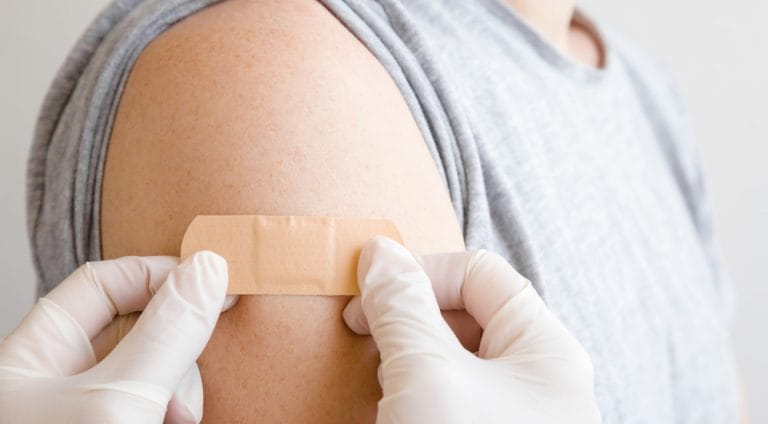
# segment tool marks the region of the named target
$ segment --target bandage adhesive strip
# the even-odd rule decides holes
[[[355,295],[360,293],[357,283],[357,265],[361,249],[367,240],[377,235],[383,235],[403,243],[400,234],[393,221],[381,218],[310,216],[230,215],[197,215],[187,229],[183,238],[180,256],[182,260],[198,250],[210,250],[224,257],[227,262],[229,279],[228,294],[337,295]]]

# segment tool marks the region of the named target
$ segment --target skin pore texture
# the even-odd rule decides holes
[[[393,219],[413,254],[465,250],[463,238],[445,188],[412,115],[393,81],[378,61],[322,4],[307,0],[227,1],[206,8],[173,25],[148,45],[134,65],[121,98],[110,138],[103,182],[101,211],[102,257],[106,259],[129,255],[178,255],[185,228],[197,214],[241,214],[375,216]],[[378,354],[371,338],[353,335],[340,318],[348,297],[284,296],[243,296],[233,309],[223,314],[199,362],[205,390],[204,422],[373,422],[380,392],[376,374]],[[462,340],[471,350],[476,348],[480,333],[473,321],[461,313],[447,313],[450,323],[464,328]],[[573,44],[583,60],[599,63],[599,50],[576,30]],[[561,30],[568,34],[568,21]]]

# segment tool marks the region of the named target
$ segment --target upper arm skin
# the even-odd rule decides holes
[[[143,51],[131,71],[115,117],[106,160],[101,209],[102,256],[106,259],[127,255],[178,255],[184,229],[197,214],[239,214],[381,216],[394,220],[407,246],[413,253],[465,250],[462,236],[446,190],[410,112],[394,82],[373,55],[321,4],[306,0],[260,1],[229,0],[209,7],[171,26]],[[212,338],[199,362],[205,385],[205,418],[211,422],[259,421],[270,422],[372,422],[380,393],[376,377],[377,353],[370,338],[352,335],[340,319],[347,297],[287,296],[242,296],[237,306],[222,316]]]

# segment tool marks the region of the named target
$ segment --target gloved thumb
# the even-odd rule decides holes
[[[366,242],[361,252],[358,264],[358,282],[361,293],[361,305],[372,335],[381,354],[382,366],[386,366],[388,360],[404,352],[420,354],[440,353],[450,349],[464,349],[442,316],[429,278],[412,254],[396,241],[383,236],[376,236]],[[416,358],[420,355],[409,355]]]
[[[88,371],[103,373],[105,384],[109,386],[103,388],[131,392],[133,387],[142,387],[141,394],[152,393],[151,399],[165,408],[174,390],[196,361],[209,339],[224,303],[228,282],[226,261],[220,256],[210,251],[201,251],[192,255],[169,273],[167,278],[145,309],[132,329],[104,360]]]

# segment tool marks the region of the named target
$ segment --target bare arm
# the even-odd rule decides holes
[[[196,214],[253,214],[383,216],[394,220],[413,253],[464,250],[463,239],[445,189],[412,116],[393,81],[369,51],[319,3],[296,0],[253,2],[230,0],[205,9],[174,25],[149,45],[134,65],[119,106],[108,150],[102,197],[102,242],[104,259],[127,255],[178,255],[184,229]],[[199,363],[205,384],[205,418],[211,422],[251,420],[294,422],[351,422],[372,421],[379,392],[376,376],[377,353],[370,339],[357,336],[348,331],[339,317],[347,298],[258,296],[242,298],[237,307],[224,315]]]

